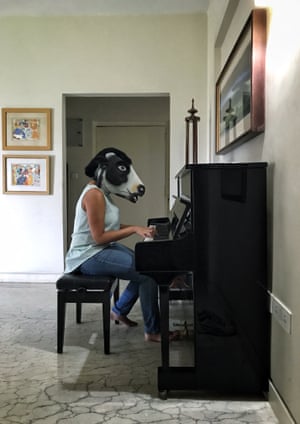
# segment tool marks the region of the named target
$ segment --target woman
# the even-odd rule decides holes
[[[160,324],[158,302],[158,291],[156,282],[148,276],[138,273],[135,269],[135,263],[134,252],[130,249],[119,243],[119,241],[134,234],[139,234],[142,238],[153,237],[155,230],[151,227],[147,227],[128,225],[121,225],[119,219],[119,209],[112,201],[111,192],[134,202],[144,194],[145,189],[132,167],[130,159],[122,152],[112,147],[99,152],[85,168],[85,174],[91,179],[82,192],[78,200],[76,207],[74,226],[70,248],[66,256],[66,273],[75,272],[92,275],[113,275],[121,279],[130,280],[126,288],[112,309],[111,318],[131,327],[138,324],[129,319],[128,314],[139,297],[144,321],[145,340],[157,342],[161,341],[160,334]]]

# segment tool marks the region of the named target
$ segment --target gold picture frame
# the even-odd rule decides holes
[[[266,41],[266,22],[267,16],[266,9],[262,9],[258,8],[253,10],[242,31],[216,83],[216,153],[221,154],[226,153],[233,148],[263,132],[265,127],[265,63]]]
[[[2,142],[3,150],[51,150],[51,109],[45,108],[2,108],[2,133],[3,137]]]
[[[3,155],[3,194],[36,194],[40,195],[45,194],[49,194],[49,187],[50,177],[49,173],[50,157],[45,155]]]

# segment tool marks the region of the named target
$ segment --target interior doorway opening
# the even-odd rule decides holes
[[[88,180],[84,173],[84,167],[97,152],[105,147],[116,147],[123,151],[131,157],[135,169],[146,186],[146,194],[137,204],[133,204],[123,199],[113,198],[120,208],[121,222],[125,224],[132,224],[145,225],[148,217],[168,216],[169,194],[169,151],[170,141],[169,132],[170,110],[170,100],[168,94],[138,96],[134,95],[98,95],[69,95],[65,96],[66,118],[66,129],[67,203],[66,247],[70,244],[76,202],[84,186]],[[133,236],[123,243],[133,248],[138,239]]]

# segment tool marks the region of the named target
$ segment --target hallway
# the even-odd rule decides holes
[[[156,377],[157,367],[160,362],[160,344],[144,342],[139,304],[131,316],[139,322],[139,327],[127,329],[121,325],[111,325],[111,355],[104,355],[99,305],[83,305],[83,322],[80,326],[75,323],[75,309],[73,305],[69,305],[68,309],[64,351],[62,355],[56,355],[56,292],[54,284],[38,283],[0,283],[0,332],[1,336],[0,359],[0,424],[37,424],[95,424],[99,423],[116,424],[153,423],[216,424],[255,423],[274,424],[278,423],[268,403],[263,401],[218,399],[213,401],[197,393],[181,394],[171,392],[167,400],[160,400],[157,392]]]

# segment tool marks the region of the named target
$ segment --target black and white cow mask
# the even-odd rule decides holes
[[[132,161],[126,154],[119,150],[114,148],[106,148],[99,152],[91,162],[90,162],[85,169],[85,174],[95,179],[97,186],[103,189],[107,193],[111,193],[135,203],[137,202],[139,196],[143,196],[145,192],[145,187],[132,166]]]

